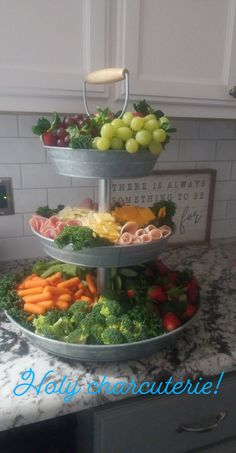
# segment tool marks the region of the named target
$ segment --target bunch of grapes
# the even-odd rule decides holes
[[[92,147],[101,151],[106,151],[110,149],[117,150],[125,149],[130,153],[135,153],[140,149],[146,149],[155,155],[159,155],[163,149],[164,145],[169,141],[168,131],[170,128],[170,122],[168,118],[164,116],[157,118],[155,114],[147,114],[146,116],[136,113],[126,112],[122,118],[115,118],[109,123],[103,125],[100,132],[100,136],[93,138]]]

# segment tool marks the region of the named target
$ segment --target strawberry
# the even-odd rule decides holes
[[[130,299],[135,297],[135,293],[134,289],[128,289],[127,291],[127,295]]]
[[[170,332],[176,329],[181,326],[181,320],[173,313],[168,313],[164,315],[163,320],[163,328],[168,332]]]
[[[193,317],[195,314],[197,310],[195,306],[189,303],[186,308],[185,312],[182,314],[182,318],[186,320],[187,320]]]
[[[152,300],[154,302],[166,302],[168,298],[163,289],[159,286],[153,286],[149,288],[148,294],[148,298]]]
[[[170,284],[174,284],[176,282],[177,278],[177,272],[169,272],[168,276],[166,277],[168,277],[168,281]]]
[[[134,117],[144,117],[145,115],[143,113],[139,112],[132,112]]]
[[[186,289],[187,294],[188,298],[188,302],[193,305],[197,303],[199,292],[199,286],[197,281],[195,277],[193,277],[191,281],[187,284]]]
[[[53,135],[50,131],[45,132],[42,136],[42,137],[44,145],[49,146],[56,146],[57,144],[57,137]]]

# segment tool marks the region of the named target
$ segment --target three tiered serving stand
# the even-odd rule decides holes
[[[106,212],[110,211],[111,189],[111,179],[117,179],[145,177],[151,175],[157,157],[144,150],[134,154],[129,154],[126,150],[102,152],[92,149],[75,149],[45,146],[51,161],[57,173],[71,177],[84,178],[99,178],[99,212]],[[68,245],[63,249],[58,249],[53,240],[42,236],[33,230],[40,240],[46,254],[57,260],[78,265],[97,268],[97,283],[100,293],[107,289],[111,280],[111,268],[116,268],[140,264],[156,258],[162,252],[168,238],[164,237],[157,241],[150,242],[146,244],[137,244],[126,246],[119,245],[90,248],[85,248],[78,252],[72,250],[72,246]],[[133,343],[113,345],[99,345],[71,344],[43,337],[27,330],[17,324],[23,331],[25,335],[40,348],[59,356],[85,361],[113,361],[133,359],[150,354],[175,340],[190,321],[174,331],[151,339]],[[90,73],[86,76],[83,86],[83,97],[86,113],[90,116],[87,104],[86,93],[86,83],[110,83],[125,80],[126,90],[124,106],[120,116],[126,111],[129,95],[129,75],[127,70],[122,68],[109,68]],[[12,323],[17,323],[11,318]]]

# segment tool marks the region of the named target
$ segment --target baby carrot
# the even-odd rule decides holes
[[[79,284],[80,283],[80,279],[78,277],[74,277],[72,278],[71,278],[58,284],[57,287],[60,288],[70,288],[74,286]]]
[[[32,295],[24,296],[23,298],[24,302],[29,303],[36,303],[49,300],[51,299],[51,295],[48,291],[47,293],[38,294],[36,295]]]
[[[47,281],[38,277],[38,278],[33,279],[26,282],[25,285],[25,289],[27,289],[41,286],[42,287],[46,286],[47,285]]]
[[[78,290],[74,295],[75,297],[79,299],[83,294],[84,292],[84,288],[82,288]]]
[[[27,319],[28,321],[32,321],[34,318],[34,314],[32,314],[28,316]]]
[[[46,279],[47,280],[49,284],[57,284],[60,279],[61,281],[61,272],[56,272],[56,273]]]
[[[63,294],[59,295],[59,296],[57,300],[59,301],[62,301],[70,303],[72,299],[71,295],[69,294]]]
[[[46,307],[47,310],[49,310],[53,308],[54,306],[54,302],[51,300],[46,300],[48,301],[43,301],[38,303],[37,305],[39,305],[45,307]]]
[[[23,296],[30,295],[41,294],[43,289],[42,287],[34,287],[36,288],[32,288],[21,290],[19,290],[18,289],[17,294],[22,297]]]
[[[82,282],[78,284],[78,288],[80,289],[84,288],[84,284]]]
[[[46,307],[41,306],[38,304],[25,303],[23,309],[25,311],[29,313],[36,314],[44,314],[46,311]]]
[[[56,309],[57,308],[60,310],[67,310],[69,306],[70,305],[66,302],[61,300],[60,301],[58,300],[55,305],[56,305]]]
[[[49,292],[53,295],[56,295],[69,294],[69,292],[66,288],[62,288],[51,286],[46,286],[43,291],[45,294],[45,292]]]
[[[79,300],[82,301],[90,303],[94,302],[93,301],[93,299],[87,296],[81,296]]]
[[[97,289],[92,275],[90,274],[86,274],[86,280],[88,287],[88,288],[91,293],[91,294],[95,295],[97,293]]]

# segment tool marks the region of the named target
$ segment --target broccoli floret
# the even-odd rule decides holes
[[[71,317],[71,322],[77,327],[80,323],[86,316],[89,310],[88,304],[85,302],[76,302],[69,308],[68,312]]]
[[[69,343],[85,344],[87,340],[87,335],[81,332],[80,328],[76,328],[78,329],[73,330],[69,335],[65,337],[65,341]]]
[[[70,333],[73,329],[73,327],[71,321],[66,317],[60,317],[57,322],[53,324],[52,328],[52,332],[54,336],[54,338],[61,339],[62,339]]]
[[[60,316],[60,313],[54,310],[49,312],[45,315],[41,315],[36,318],[33,320],[33,324],[35,328],[36,333],[46,336],[50,338],[54,338],[53,330],[53,326],[58,320]]]
[[[73,313],[73,314],[81,312],[86,313],[90,312],[89,311],[89,307],[87,302],[86,302],[80,301],[82,302],[76,302],[72,304],[68,311],[69,313]]]
[[[120,318],[117,317],[113,315],[111,315],[106,318],[106,325],[109,327],[116,328],[114,329],[119,329],[120,327],[121,322]]]
[[[99,303],[95,303],[93,306],[92,311],[94,313],[96,313],[100,314],[102,308],[102,304]]]
[[[129,316],[126,314],[127,315],[123,315],[120,320],[120,332],[125,336],[130,332],[133,330],[133,323]]]
[[[101,336],[103,343],[107,345],[118,344],[124,343],[125,338],[124,337],[120,331],[116,329],[111,327],[106,327]]]
[[[119,317],[123,312],[120,303],[114,300],[108,300],[102,304],[102,307],[100,313],[106,318],[110,316],[114,316]]]
[[[73,326],[69,318],[65,316],[62,316],[59,312],[53,311],[45,315],[41,315],[37,318],[33,320],[33,324],[36,329],[36,333],[46,336],[50,338],[59,339],[63,339],[67,335],[73,330]]]

